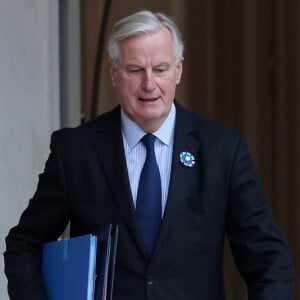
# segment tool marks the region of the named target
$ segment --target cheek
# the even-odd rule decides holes
[[[127,106],[127,105],[131,105],[132,102],[133,104],[135,97],[136,99],[138,92],[137,94],[138,89],[137,88],[132,82],[128,81],[121,81],[123,82],[118,82],[118,84],[116,86],[116,92],[120,103]]]
[[[123,79],[119,81],[120,89],[124,92],[128,94],[132,94],[136,92],[140,86],[138,80],[128,79]]]
[[[161,91],[164,95],[172,97],[175,93],[176,87],[176,83],[173,78],[172,80],[163,81],[158,84],[159,87]]]

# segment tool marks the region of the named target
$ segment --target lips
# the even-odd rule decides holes
[[[159,99],[160,97],[145,98],[139,97],[138,99],[142,101],[149,102],[153,102]]]

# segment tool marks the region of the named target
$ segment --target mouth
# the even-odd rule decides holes
[[[152,98],[149,97],[145,98],[139,97],[138,100],[145,102],[153,102],[157,101],[160,97],[150,97]]]

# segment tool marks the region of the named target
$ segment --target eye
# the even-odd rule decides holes
[[[156,71],[155,72],[160,74],[161,73],[165,72],[167,70],[162,68],[158,68],[154,70]]]
[[[141,68],[135,67],[130,67],[126,70],[130,73],[139,73],[141,70]]]
[[[153,71],[155,71],[153,72],[159,75],[163,75],[169,70],[169,66],[166,64],[161,64],[163,65],[159,65],[155,67]]]

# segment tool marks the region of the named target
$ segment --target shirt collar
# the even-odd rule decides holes
[[[121,119],[122,133],[130,148],[134,148],[140,141],[142,137],[146,134],[137,124],[128,118],[125,114],[121,108]],[[176,113],[176,109],[174,103],[172,103],[170,111],[168,116],[159,129],[153,133],[160,141],[169,147],[173,137],[175,124]]]

